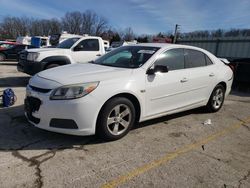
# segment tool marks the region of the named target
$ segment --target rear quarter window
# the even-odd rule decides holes
[[[201,52],[196,50],[189,49],[185,49],[185,68],[192,68],[206,66],[207,62],[206,64],[206,60],[204,54],[204,53]]]
[[[212,65],[213,63],[210,58],[206,55],[204,54],[205,55],[206,65]]]

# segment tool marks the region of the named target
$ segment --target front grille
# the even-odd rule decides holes
[[[41,104],[41,100],[37,98],[33,97],[27,97],[25,100],[25,110],[29,112],[34,112],[39,110]]]
[[[26,60],[27,58],[28,53],[26,52],[21,52],[19,56],[19,59],[22,60]]]
[[[37,124],[40,122],[40,119],[33,116],[32,113],[39,110],[40,109],[41,101],[40,99],[33,97],[27,97],[24,102],[24,107],[27,114],[28,119],[33,122]]]
[[[47,93],[51,91],[51,89],[46,89],[37,87],[30,85],[28,86],[34,91],[42,93]]]

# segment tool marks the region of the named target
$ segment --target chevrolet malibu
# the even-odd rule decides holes
[[[208,51],[198,48],[184,45],[164,44],[152,44],[151,43],[120,47],[108,53],[96,60],[88,63],[69,65],[48,70],[39,73],[31,78],[26,90],[25,109],[25,113],[30,123],[41,129],[60,133],[76,135],[90,135],[97,134],[108,140],[116,140],[121,138],[126,135],[135,123],[203,106],[210,112],[216,112],[222,107],[225,97],[230,93],[233,77],[233,73],[231,69],[220,60]]]

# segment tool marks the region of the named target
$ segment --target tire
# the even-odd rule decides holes
[[[45,67],[47,68],[44,69],[49,69],[54,68],[60,66],[59,64],[51,64]]]
[[[125,136],[130,130],[134,124],[135,120],[135,108],[133,104],[129,99],[121,97],[117,97],[109,100],[105,105],[99,114],[97,124],[97,135],[103,139],[108,141],[112,141],[117,140]]]
[[[0,53],[0,61],[4,61],[6,58],[6,56],[4,54]]]
[[[206,109],[210,112],[216,112],[220,110],[223,105],[225,96],[225,88],[220,84],[218,85],[214,88],[214,89],[206,106]]]

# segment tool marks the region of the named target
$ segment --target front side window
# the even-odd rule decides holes
[[[162,65],[167,66],[169,71],[173,70],[184,69],[184,50],[182,49],[171,49],[161,54],[160,57],[156,60],[155,65]]]
[[[76,42],[80,39],[79,37],[77,38],[70,38],[66,40],[65,40],[62,42],[58,44],[57,48],[70,49],[75,43]]]
[[[196,50],[188,49],[183,50],[185,51],[185,68],[190,68],[206,66],[206,62],[204,53],[201,52]]]
[[[134,46],[124,46],[116,49],[106,54],[98,59],[94,62],[92,63],[108,66],[126,68],[138,68],[142,66],[149,59],[154,53],[160,49],[156,47]]]
[[[77,51],[99,51],[99,40],[97,39],[87,39],[82,41],[75,47],[76,52]]]

